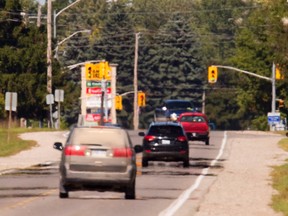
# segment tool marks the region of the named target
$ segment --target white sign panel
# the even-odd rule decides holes
[[[54,104],[54,95],[53,94],[50,94],[46,95],[46,102],[48,105],[53,104]]]
[[[55,101],[58,102],[63,102],[64,100],[64,90],[56,89],[55,92]]]
[[[94,96],[87,97],[86,102],[86,107],[89,108],[97,107],[101,107],[101,96],[99,95],[100,96],[92,95]],[[109,95],[108,96],[107,104],[108,108],[111,108],[112,106],[112,102],[111,97],[113,96]],[[105,107],[105,102],[104,104],[104,109]]]
[[[7,110],[16,111],[17,109],[17,93],[13,92],[6,92],[5,95],[5,110]]]

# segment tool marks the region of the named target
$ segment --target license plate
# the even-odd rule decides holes
[[[162,140],[162,144],[170,144],[170,140]]]
[[[98,157],[105,157],[107,152],[106,150],[91,150],[91,156]]]

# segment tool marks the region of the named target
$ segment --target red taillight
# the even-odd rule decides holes
[[[186,154],[187,151],[183,150],[182,151],[181,149],[180,154]]]
[[[66,146],[65,149],[65,155],[68,156],[85,156],[86,148],[87,147],[76,145],[69,145],[71,146]]]
[[[114,148],[113,151],[113,157],[125,157],[129,158],[132,157],[133,153],[131,149],[129,148]]]
[[[155,138],[155,137],[150,135],[146,135],[144,138],[145,140],[150,142],[154,140]]]
[[[184,136],[179,136],[178,135],[177,140],[182,142],[187,141],[186,137]]]

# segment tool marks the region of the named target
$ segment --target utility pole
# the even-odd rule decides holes
[[[139,42],[140,32],[139,32],[135,34],[135,53],[134,70],[134,116],[133,120],[134,130],[138,130],[139,126],[139,122],[138,107],[138,74],[137,70],[138,64],[138,50]]]
[[[52,31],[52,15],[52,0],[48,0],[47,3],[47,92],[48,94],[52,94],[52,33],[51,35]],[[53,125],[52,118],[53,117],[50,117],[51,121],[50,123],[51,127]],[[50,114],[52,110],[52,106],[50,106]]]
[[[42,13],[41,15],[41,9],[42,7],[40,3],[38,3],[38,7],[37,20],[37,27],[39,28],[41,25],[41,17]]]

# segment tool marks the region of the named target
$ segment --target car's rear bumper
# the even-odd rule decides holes
[[[189,157],[189,153],[188,151],[178,152],[151,152],[147,153],[144,149],[143,156],[143,158],[147,159],[145,160],[162,161],[182,161],[186,159]]]
[[[111,173],[107,172],[92,172],[76,171],[72,171],[66,168],[64,172],[62,171],[61,177],[63,185],[71,190],[86,190],[109,191],[123,191],[123,188],[128,185],[135,180],[136,176],[136,166],[135,168],[131,166],[126,172],[120,172],[116,173],[116,172]]]
[[[202,141],[200,140],[204,141],[208,139],[209,139],[209,133],[205,132],[204,133],[202,132],[186,132],[187,136],[189,140],[198,140]]]

